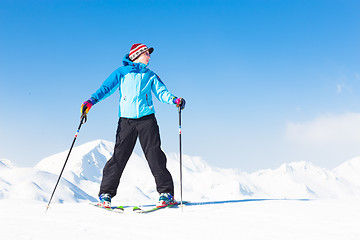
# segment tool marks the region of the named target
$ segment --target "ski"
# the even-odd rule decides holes
[[[174,204],[168,205],[164,207],[155,207],[148,209],[143,209],[139,207],[135,206],[133,209],[133,212],[138,213],[145,214],[153,212],[164,209],[171,208],[178,208],[180,204],[181,203],[178,203]],[[188,202],[183,202],[183,206],[184,205]]]
[[[97,203],[89,203],[97,208],[101,208],[107,211],[118,213],[123,213],[128,212],[129,214],[132,210],[126,211],[123,209],[133,209],[132,212],[145,214],[158,211],[158,210],[170,208],[178,208],[181,204],[179,201],[178,203],[164,207],[159,207],[161,208],[155,207],[157,206],[153,204],[149,205],[142,205],[134,206],[136,205],[120,206],[114,206],[110,208],[105,208],[101,206],[97,205]],[[233,200],[213,201],[195,202],[187,201],[183,201],[182,204],[184,206],[194,206],[215,205],[228,204],[237,203],[248,202],[269,201],[286,201],[290,200],[305,201],[311,201],[311,199],[242,199],[240,200]]]
[[[120,206],[115,206],[110,208],[106,208],[97,204],[98,203],[91,203],[89,204],[98,208],[106,210],[111,212],[120,213],[124,213],[124,207]]]
[[[143,209],[138,207],[134,207],[133,210],[133,212],[138,213],[144,214],[153,212],[163,209],[177,207],[177,206],[175,203],[174,205],[170,205],[163,207],[156,207],[148,209]]]

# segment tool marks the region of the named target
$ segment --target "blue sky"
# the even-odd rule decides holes
[[[0,157],[9,159],[19,166],[32,166],[43,158],[69,148],[79,122],[81,103],[89,98],[114,69],[122,65],[122,59],[133,43],[144,43],[155,48],[148,67],[159,75],[172,93],[188,100],[183,116],[183,153],[190,155],[200,156],[215,166],[237,168],[247,171],[278,167],[281,163],[297,161],[308,161],[322,167],[332,168],[347,160],[360,154],[360,3],[356,1],[291,0],[214,1],[48,1],[13,1],[3,0],[0,4],[0,129]],[[109,98],[93,107],[90,112],[88,122],[82,127],[76,145],[97,139],[114,141],[117,122],[118,92]],[[160,127],[163,149],[167,152],[178,152],[178,112],[173,106],[155,102],[156,114]],[[138,145],[134,151],[142,153]]]

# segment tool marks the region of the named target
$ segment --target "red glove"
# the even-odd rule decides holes
[[[84,102],[81,106],[81,112],[82,116],[87,114],[93,105],[97,102],[96,99],[92,98],[90,98],[90,99]]]

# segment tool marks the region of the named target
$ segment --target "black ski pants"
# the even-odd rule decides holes
[[[109,193],[113,198],[116,194],[119,185],[121,176],[134,148],[138,136],[139,138],[140,144],[147,160],[151,171],[155,179],[157,190],[160,193],[170,193],[174,196],[174,188],[172,176],[166,167],[167,158],[161,148],[161,144],[159,130],[156,119],[154,114],[152,114],[138,119],[120,118],[118,124],[116,136],[116,141],[113,155],[107,162],[103,170],[103,176],[100,188],[99,196],[103,193]]]

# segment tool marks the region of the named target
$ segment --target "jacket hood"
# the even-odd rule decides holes
[[[142,63],[138,63],[132,62],[129,58],[129,54],[126,54],[123,59],[123,65],[125,66],[129,66],[133,68],[135,71],[135,69],[140,70],[144,70],[146,69],[148,65]]]

